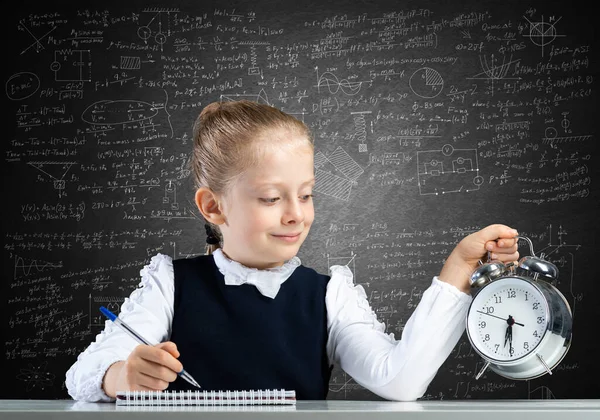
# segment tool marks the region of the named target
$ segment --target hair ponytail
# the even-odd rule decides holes
[[[205,223],[206,240],[205,253],[206,255],[210,255],[217,249],[221,247],[221,241],[218,233],[215,233],[215,230],[210,223]]]

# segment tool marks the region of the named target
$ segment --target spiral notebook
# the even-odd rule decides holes
[[[294,405],[296,402],[296,394],[294,390],[275,389],[269,390],[227,391],[118,391],[116,397],[116,405],[159,406],[181,406],[204,405],[218,406],[233,405]]]

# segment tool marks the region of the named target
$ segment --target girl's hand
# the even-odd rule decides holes
[[[151,391],[164,390],[168,387],[169,383],[175,381],[179,372],[183,369],[182,365],[177,359],[180,355],[174,342],[165,342],[154,346],[142,345],[138,345],[124,362],[119,362],[113,365],[105,377],[105,393],[114,397],[109,391],[116,393],[116,391],[140,390]],[[115,371],[112,376],[113,384],[109,377],[109,373],[114,365]]]
[[[519,260],[518,246],[516,237],[518,233],[516,230],[501,224],[493,224],[471,234],[461,240],[454,249],[446,261],[439,276],[439,279],[454,285],[465,293],[469,293],[470,289],[470,283],[469,279],[472,273],[478,266],[479,261],[487,262],[487,253],[489,250],[491,259],[501,261],[505,263]]]

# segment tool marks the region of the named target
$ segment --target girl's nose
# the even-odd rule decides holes
[[[302,208],[301,203],[296,200],[290,200],[287,206],[286,205],[286,210],[283,216],[283,224],[295,224],[300,223],[304,221],[304,212]]]

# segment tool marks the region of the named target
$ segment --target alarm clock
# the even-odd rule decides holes
[[[527,380],[536,378],[552,371],[566,355],[571,344],[572,332],[572,312],[568,302],[555,285],[558,279],[558,270],[555,265],[544,259],[544,255],[535,256],[531,239],[519,235],[516,240],[523,239],[529,243],[531,254],[520,259],[517,264],[490,260],[489,255],[486,264],[480,261],[480,265],[472,274],[470,279],[473,298],[466,315],[466,331],[472,347],[485,362],[474,378],[479,379],[488,368],[501,376],[516,380]]]

